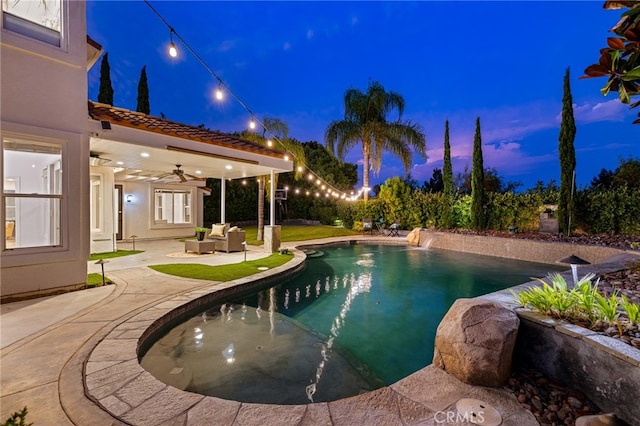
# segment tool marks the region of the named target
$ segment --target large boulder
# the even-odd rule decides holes
[[[510,376],[513,350],[516,342],[519,320],[515,312],[491,301],[476,299],[457,299],[439,325],[436,333],[433,363],[465,383],[484,386],[499,386],[505,384]]]
[[[413,230],[409,232],[406,238],[408,244],[411,245],[418,246],[419,244],[420,234],[421,228],[414,228]]]

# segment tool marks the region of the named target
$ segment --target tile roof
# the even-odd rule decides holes
[[[144,114],[96,102],[88,101],[89,118],[101,121],[105,120],[117,125],[165,135],[198,142],[213,145],[274,157],[282,158],[283,153],[225,133],[188,125]]]

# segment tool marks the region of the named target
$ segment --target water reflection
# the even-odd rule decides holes
[[[446,252],[400,249],[393,247],[357,246],[338,250],[327,250],[324,258],[308,259],[306,269],[293,279],[248,295],[238,296],[210,308],[170,331],[150,349],[142,361],[144,367],[161,380],[179,388],[203,394],[249,402],[293,404],[328,401],[349,396],[390,384],[428,364],[432,358],[433,340],[439,320],[457,297],[470,297],[529,280],[530,276],[546,276],[550,266]]]

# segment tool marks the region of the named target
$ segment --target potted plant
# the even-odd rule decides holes
[[[203,241],[206,233],[207,232],[207,228],[203,227],[197,227],[195,228],[196,236],[198,241]]]

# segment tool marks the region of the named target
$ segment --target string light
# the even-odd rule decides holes
[[[145,3],[167,27],[170,31],[170,40],[169,55],[174,58],[177,56],[177,50],[173,38],[174,34],[182,44],[218,82],[218,86],[215,92],[215,98],[221,101],[224,97],[223,89],[229,94],[248,112],[251,117],[249,124],[249,129],[254,130],[257,124],[261,125],[263,129],[273,135],[273,133],[261,122],[256,117],[248,107],[222,80],[193,49],[155,9],[148,0],[144,0]],[[312,171],[308,169],[308,181],[313,184],[315,178],[315,184],[323,189],[328,188],[327,197],[333,194],[335,198],[351,200],[355,200],[366,191],[371,189],[367,187],[363,187],[355,195],[352,190],[350,198],[344,193],[321,179]],[[274,139],[283,147],[286,152],[289,151],[279,138],[274,135]],[[305,170],[300,165],[296,170],[301,173]],[[273,146],[273,142],[270,138],[267,142],[268,146]],[[289,155],[284,156],[285,161],[289,161]],[[319,192],[315,192],[316,197],[320,196]],[[309,195],[311,191],[306,191],[305,194]],[[243,180],[243,185],[247,182]]]
[[[174,31],[171,27],[170,30],[170,36],[169,55],[173,58],[175,58],[177,55],[177,50],[175,44],[174,45],[172,34],[173,36]]]

